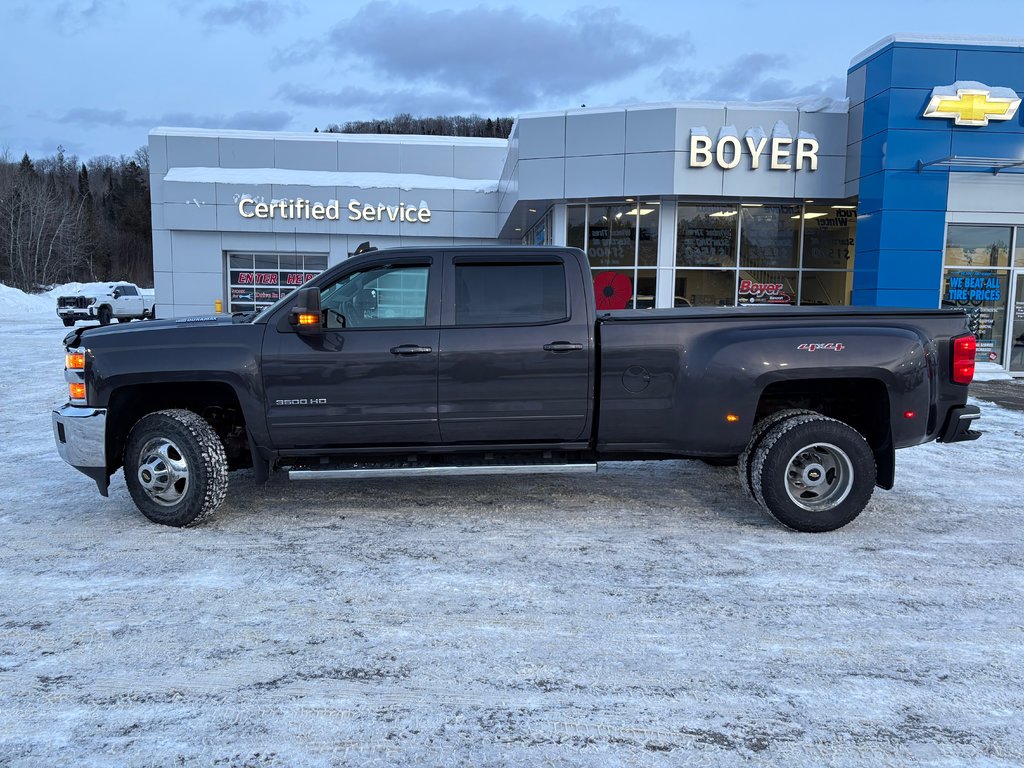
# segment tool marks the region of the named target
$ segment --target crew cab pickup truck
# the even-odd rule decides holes
[[[975,343],[961,311],[838,307],[688,308],[597,313],[590,267],[584,252],[572,248],[482,247],[376,251],[347,259],[259,314],[183,318],[122,327],[77,329],[65,338],[70,402],[51,415],[60,456],[93,479],[105,496],[110,476],[123,466],[127,487],[140,511],[154,522],[183,527],[210,515],[225,498],[229,470],[251,466],[258,481],[280,468],[292,479],[346,479],[455,474],[593,472],[602,460],[702,459],[713,464],[735,464],[745,491],[782,524],[801,531],[830,531],[849,523],[866,507],[875,487],[893,487],[895,448],[978,438],[971,426],[980,413],[965,401],[974,370]]]
[[[152,289],[141,289],[133,283],[125,282],[89,283],[83,285],[75,292],[59,296],[57,300],[57,314],[66,327],[71,327],[79,320],[96,320],[102,325],[108,325],[115,319],[123,324],[135,319],[154,319],[156,315],[155,299]]]

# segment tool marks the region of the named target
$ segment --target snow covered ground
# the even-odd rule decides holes
[[[254,486],[250,474],[236,473],[221,513],[196,530],[152,526],[134,509],[119,473],[108,499],[57,457],[48,412],[63,401],[61,328],[50,303],[36,313],[0,321],[0,765],[380,765],[881,766],[928,765],[1019,766],[1024,760],[1024,554],[1022,539],[1024,413],[985,406],[982,441],[950,446],[931,445],[899,453],[897,490],[879,493],[858,521],[835,534],[803,535],[782,530],[745,500],[730,471],[688,462],[607,465],[596,477],[483,478]]]

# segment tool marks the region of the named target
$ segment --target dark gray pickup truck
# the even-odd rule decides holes
[[[123,465],[128,489],[141,512],[155,522],[182,527],[210,515],[225,498],[229,470],[250,466],[260,481],[281,468],[293,479],[500,473],[593,472],[601,460],[700,459],[712,464],[737,465],[739,480],[752,497],[782,524],[801,531],[833,531],[857,517],[877,486],[893,487],[895,450],[931,441],[954,442],[979,437],[970,427],[980,412],[965,402],[974,370],[975,343],[961,311],[834,307],[761,307],[596,312],[589,264],[583,251],[566,248],[488,247],[378,251],[348,259],[259,314],[191,318],[116,327],[77,329],[65,338],[70,402],[52,414],[56,443],[62,458],[95,480],[105,496],[110,476]]]

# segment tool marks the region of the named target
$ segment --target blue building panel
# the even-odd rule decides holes
[[[882,290],[912,289],[917,290],[931,290],[936,292],[936,304],[941,279],[942,263],[942,254],[931,251],[891,251],[880,252],[877,273],[877,289]]]
[[[879,250],[929,250],[941,254],[944,245],[945,211],[914,211],[882,210],[881,215]]]
[[[924,47],[913,47],[897,44],[892,49],[890,88],[930,88],[938,84],[955,80],[957,65],[957,51],[952,49]]]
[[[893,50],[889,48],[867,62],[865,89],[865,99],[869,99],[891,87]]]
[[[866,100],[863,104],[863,118],[861,139],[865,139],[876,135],[889,128],[890,112],[890,98],[891,90],[889,89]]]
[[[951,154],[958,156],[1002,158],[1024,160],[1024,133],[969,132],[963,131],[958,131],[952,134]]]
[[[860,219],[865,219],[870,215],[881,211],[883,207],[883,197],[885,189],[885,180],[886,172],[878,171],[867,176],[862,177],[859,181],[858,204],[859,219],[858,224],[858,239],[865,230]]]
[[[919,162],[925,162],[948,157],[951,153],[951,133],[939,131],[897,129],[886,131],[883,161],[885,170],[916,170]]]
[[[914,170],[895,170],[882,172],[883,179],[881,183],[883,189],[880,207],[890,210],[913,210],[946,212],[948,204],[948,170],[934,167],[922,171]]]
[[[860,269],[862,264],[860,256],[862,252],[875,252],[881,247],[881,237],[882,211],[878,210],[870,213],[859,212],[856,227],[856,243],[855,248],[856,252],[855,269]],[[865,268],[870,268],[865,263]]]
[[[866,76],[866,65],[862,65],[851,70],[848,74],[847,79],[846,96],[849,101],[851,108],[860,104],[865,100]]]
[[[885,169],[885,151],[888,131],[883,131],[867,138],[861,142],[860,151],[860,169],[858,177],[862,178]],[[847,152],[853,151],[851,146]]]
[[[889,128],[898,129],[913,129],[949,133],[951,120],[922,117],[931,97],[932,89],[935,85],[949,85],[953,81],[945,82],[934,81],[932,87],[915,89],[903,88],[895,88],[888,91],[890,101]]]
[[[999,50],[957,50],[956,80],[970,80],[979,81],[991,86],[1000,86],[1012,88],[1019,92],[1024,91],[1024,56],[1019,49],[1009,51],[1000,48]]]
[[[940,303],[939,297],[940,293],[939,287],[929,290],[893,289],[880,289],[874,292],[872,304],[876,306],[916,308],[938,308]]]

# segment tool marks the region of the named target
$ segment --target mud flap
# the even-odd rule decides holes
[[[890,490],[894,487],[895,471],[895,450],[891,439],[891,435],[887,436],[884,444],[873,450],[876,467],[876,478],[875,482],[876,486],[886,490]]]

